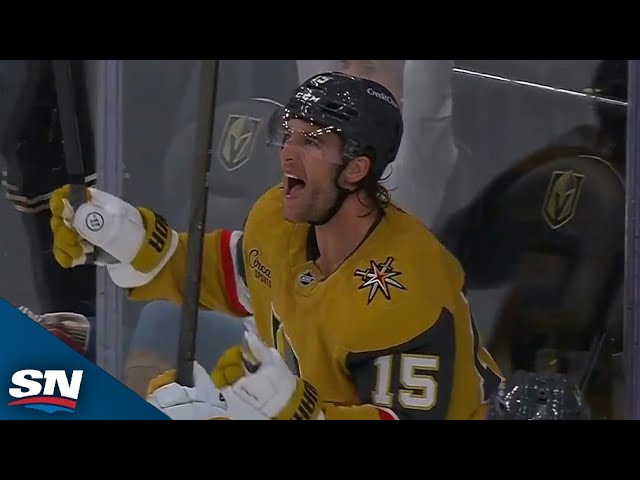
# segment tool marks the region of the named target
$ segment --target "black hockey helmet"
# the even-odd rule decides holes
[[[519,370],[506,382],[492,398],[489,411],[488,420],[587,420],[591,418],[590,409],[582,397],[582,393],[576,384],[565,375],[556,373],[549,375],[544,375],[540,373]]]
[[[313,76],[295,89],[284,108],[273,116],[269,131],[269,142],[280,146],[288,120],[298,118],[318,126],[322,133],[334,132],[339,134],[344,142],[344,159],[349,160],[363,154],[372,157],[372,170],[377,180],[381,177],[388,164],[394,161],[399,148],[403,132],[403,120],[397,101],[388,89],[373,81],[337,72],[328,72]]]
[[[625,102],[627,101],[628,91],[628,60],[603,60],[597,66],[593,75],[591,89],[597,95]]]
[[[590,86],[586,91],[591,94],[620,102],[628,102],[628,60],[603,60],[597,66],[592,77]],[[619,149],[624,149],[626,145],[627,106],[609,103],[601,100],[596,100],[593,105],[601,130],[616,143]]]

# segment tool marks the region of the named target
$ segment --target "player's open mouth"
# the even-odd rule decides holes
[[[305,187],[305,182],[299,178],[290,174],[285,174],[286,179],[285,188],[285,198],[294,198],[301,194]]]

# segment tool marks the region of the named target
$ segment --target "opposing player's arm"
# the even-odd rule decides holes
[[[251,310],[246,282],[243,252],[243,231],[216,230],[205,234],[203,244],[200,301],[202,307],[222,311],[235,316],[247,316],[251,314]],[[167,299],[178,303],[182,302],[186,273],[187,245],[188,237],[186,233],[180,233],[175,251],[162,270],[147,284],[129,290],[129,299],[136,300]]]
[[[402,344],[375,351],[347,352],[345,359],[345,365],[351,376],[363,406],[345,407],[326,405],[325,416],[329,418],[400,419],[446,419],[452,389],[456,346],[453,316],[447,309],[442,308],[436,320],[429,329]]]

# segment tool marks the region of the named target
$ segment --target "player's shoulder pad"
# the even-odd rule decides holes
[[[245,256],[245,262],[250,262],[248,257],[252,251],[259,252],[260,260],[271,264],[276,260],[271,257],[282,253],[282,249],[286,247],[283,243],[284,239],[290,238],[290,234],[295,225],[285,219],[283,209],[283,195],[282,184],[280,183],[269,189],[259,197],[250,211],[244,223],[242,248]]]
[[[270,229],[279,224],[286,224],[283,213],[282,183],[279,183],[264,192],[256,201],[250,211],[245,222],[245,228],[244,226],[245,235],[255,228],[262,230],[268,227]]]
[[[464,285],[464,271],[459,261],[417,217],[398,210],[391,210],[389,216],[390,232],[392,236],[391,240],[380,244],[380,249],[390,249],[398,260],[403,265],[405,281],[412,286],[412,293],[407,296],[410,304],[423,298],[433,299],[448,305],[456,300]]]
[[[385,234],[375,244],[364,250],[357,260],[352,280],[354,289],[354,315],[362,321],[351,322],[348,350],[382,350],[394,345],[400,345],[419,337],[440,322],[451,322],[460,304],[460,295],[464,282],[464,274],[459,262],[437,239],[434,235],[412,216],[392,211],[389,216]]]

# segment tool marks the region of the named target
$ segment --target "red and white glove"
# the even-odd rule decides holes
[[[81,314],[69,312],[62,312],[48,313],[41,315],[36,314],[26,307],[22,306],[19,310],[82,355],[86,354],[88,347],[91,326],[87,318]]]
[[[220,359],[212,375],[213,381],[221,390],[225,398],[229,399],[233,397],[265,415],[268,418],[276,420],[324,420],[319,394],[316,388],[306,381],[292,374],[292,373],[276,349],[266,346],[253,331],[246,331],[245,336],[246,343],[244,349],[240,346],[233,347],[225,352]]]

